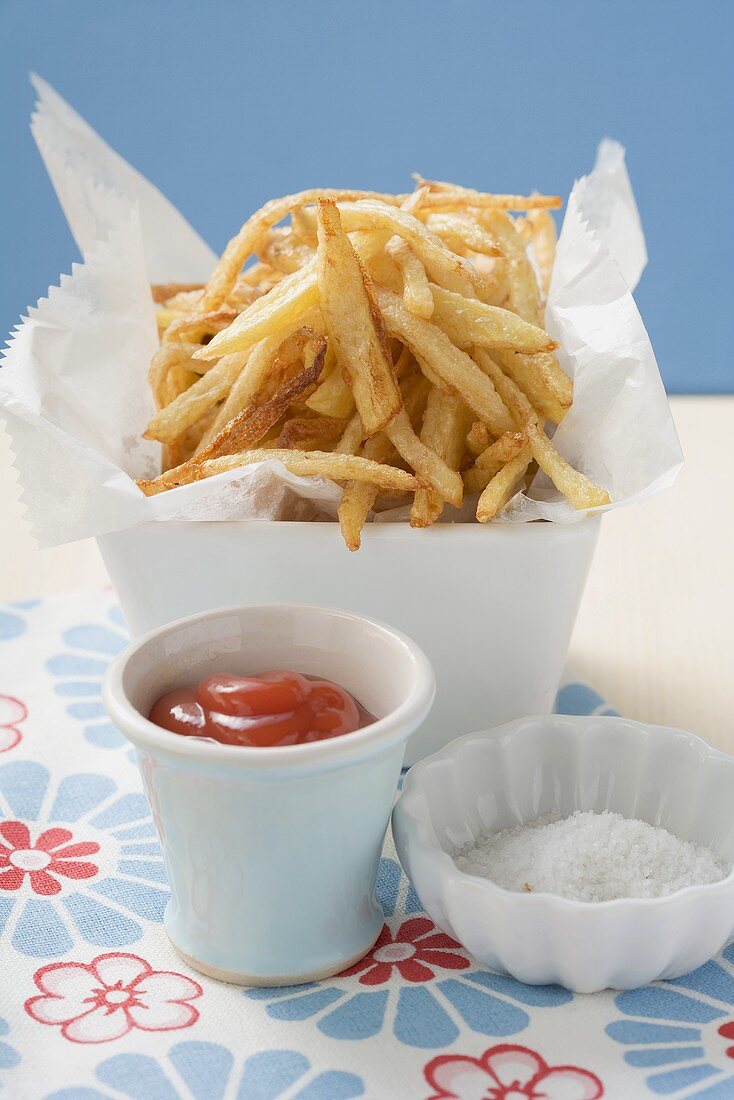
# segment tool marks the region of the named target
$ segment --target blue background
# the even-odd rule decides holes
[[[37,70],[121,153],[167,194],[218,251],[248,213],[269,197],[317,184],[404,190],[412,171],[495,190],[568,192],[574,178],[591,168],[599,138],[612,135],[628,147],[628,164],[646,232],[650,261],[637,295],[669,391],[734,391],[730,316],[734,299],[733,42],[734,4],[728,0],[641,0],[533,2],[486,0],[270,0],[255,4],[225,0],[4,0],[0,3],[3,184],[1,326],[5,330],[78,257],[28,129],[33,99],[27,70]]]

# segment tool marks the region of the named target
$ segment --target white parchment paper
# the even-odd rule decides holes
[[[28,518],[39,546],[54,545],[154,520],[311,519],[334,515],[341,491],[329,481],[294,477],[275,461],[224,474],[146,499],[133,480],[158,472],[159,446],[140,437],[153,409],[147,383],[148,364],[158,342],[149,282],[206,280],[216,256],[167,199],[106,144],[48,84],[34,76],[38,102],[31,128],[83,259],[23,319],[9,340],[0,372],[0,404],[6,416]],[[574,185],[565,215],[547,309],[547,329],[561,345],[561,365],[574,377],[575,403],[553,437],[562,454],[610,491],[613,508],[639,501],[673,484],[683,460],[651,344],[632,296],[648,257],[621,145],[605,139],[600,145],[594,170]],[[517,494],[499,518],[506,523],[536,519],[570,522],[582,519],[541,473],[526,494]],[[405,519],[405,510],[393,509],[377,517],[382,521]],[[445,519],[470,518],[469,508],[459,515],[447,508]]]

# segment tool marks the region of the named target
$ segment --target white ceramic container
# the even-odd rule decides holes
[[[118,655],[105,677],[102,695],[111,718],[133,743],[164,852],[171,893],[164,920],[166,932],[181,956],[197,970],[224,980],[253,985],[296,984],[332,974],[354,963],[372,946],[382,927],[383,915],[374,893],[380,855],[408,737],[427,715],[434,693],[433,673],[425,656],[412,641],[390,628],[345,612],[299,604],[229,608],[184,619],[150,633]],[[157,696],[176,686],[218,671],[257,673],[276,667],[323,676],[343,685],[379,720],[366,728],[331,740],[268,749],[224,745],[163,730],[145,718]]]
[[[556,811],[564,817],[577,810],[600,812],[607,809],[663,827],[682,838],[709,846],[732,866],[734,857],[734,759],[684,731],[639,724],[618,717],[529,717],[491,731],[464,736],[409,771],[392,819],[398,855],[430,917],[484,964],[530,984],[557,983],[580,993],[608,988],[627,989],[690,972],[716,954],[734,935],[734,873],[717,883],[687,888],[656,899],[622,899],[599,903],[578,902],[545,893],[515,893],[457,869],[451,853],[485,835]]]
[[[427,530],[413,530],[406,524],[367,524],[359,552],[348,553],[335,523],[205,522],[157,522],[100,537],[100,548],[133,636],[188,614],[238,602],[302,601],[341,607],[391,623],[417,641],[429,657],[437,676],[437,699],[431,715],[408,745],[408,764],[436,750],[465,730],[490,727],[524,715],[551,711],[599,530],[599,516],[573,525],[542,523],[506,525],[439,524]]]

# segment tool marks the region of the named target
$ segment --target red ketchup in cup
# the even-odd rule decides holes
[[[347,691],[330,681],[285,670],[275,670],[246,677],[224,673],[207,676],[197,684],[183,686],[161,696],[154,704],[148,719],[161,727],[177,734],[209,738],[224,744],[252,747],[286,746],[327,739],[353,732],[376,721]]]

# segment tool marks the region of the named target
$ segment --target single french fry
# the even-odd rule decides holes
[[[355,412],[348,421],[341,437],[335,447],[335,451],[346,454],[357,454],[364,438],[364,430],[359,413]]]
[[[214,360],[222,356],[247,351],[275,329],[294,323],[302,322],[305,313],[318,303],[319,297],[315,258],[300,269],[285,277],[265,295],[259,298],[239,314],[230,325],[197,351],[194,358],[205,361]]]
[[[557,346],[544,330],[524,320],[511,311],[473,299],[469,299],[432,284],[431,288],[434,299],[434,314],[432,320],[443,329],[454,343],[463,349],[475,345],[493,348],[503,348],[530,353],[552,350]]]
[[[475,457],[484,451],[489,446],[491,441],[490,436],[485,424],[480,421],[474,421],[466,437],[466,447],[470,454]]]
[[[429,320],[434,310],[433,297],[423,264],[406,241],[396,236],[389,241],[386,247],[388,253],[395,261],[400,271],[403,282],[403,298],[406,308],[417,315]]]
[[[496,436],[512,429],[513,423],[492,383],[471,358],[456,347],[442,330],[432,323],[417,317],[408,311],[399,297],[386,290],[378,288],[376,292],[378,306],[389,332],[410,347],[421,366],[426,363],[432,375],[440,379],[444,386],[461,398],[464,402],[488,427]]]
[[[526,444],[517,455],[502,467],[489,482],[479,498],[476,515],[479,522],[484,523],[489,522],[508,502],[514,494],[532,458],[530,446]]]
[[[399,411],[402,404],[380,315],[375,306],[370,282],[342,226],[336,203],[323,201],[318,205],[318,249],[317,256],[320,303],[330,340],[336,354],[338,365],[349,377],[357,409],[367,435],[372,435],[383,429]]]
[[[147,496],[155,495],[166,490],[270,459],[279,460],[287,470],[298,476],[320,476],[337,481],[356,480],[372,483],[383,489],[412,492],[421,487],[421,481],[404,470],[388,465],[376,463],[359,456],[317,451],[304,452],[275,448],[261,448],[223,456],[200,462],[189,462],[152,480],[141,480],[136,483]]]
[[[465,442],[470,415],[461,399],[453,395],[448,395],[434,388],[429,395],[420,436],[421,443],[439,456],[451,471],[458,471],[465,448]],[[410,523],[412,527],[427,527],[437,520],[443,511],[445,498],[444,494],[435,488],[423,488],[416,492],[411,510]]]
[[[571,465],[561,455],[536,422],[532,420],[527,423],[526,429],[533,455],[539,466],[547,475],[559,491],[567,498],[574,508],[578,510],[603,506],[612,503],[608,493]]]
[[[345,485],[338,511],[338,517],[343,538],[347,547],[351,551],[359,550],[361,543],[361,532],[380,489],[378,485],[370,482],[351,480]],[[396,457],[393,445],[384,433],[379,433],[366,441],[362,453],[364,458],[379,463],[390,463]]]
[[[525,211],[535,209],[555,209],[563,206],[562,199],[558,196],[548,196],[535,193],[529,196],[486,193],[451,183],[427,180],[417,176],[417,184],[428,189],[428,194],[423,205],[427,206],[473,208],[492,207],[505,210]]]
[[[531,238],[535,259],[539,273],[542,292],[547,298],[555,258],[557,238],[556,226],[553,217],[548,211],[535,210],[528,212],[527,221],[531,231]]]

